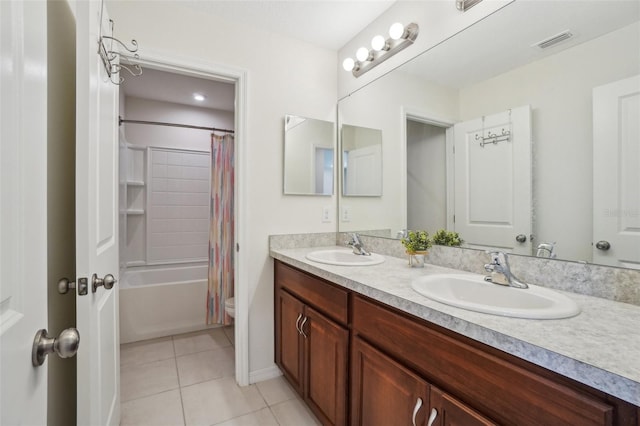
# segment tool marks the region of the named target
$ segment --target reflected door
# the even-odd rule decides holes
[[[595,88],[593,92],[594,147],[594,184],[593,263],[630,268],[640,269],[640,120],[640,75]]]
[[[380,171],[381,170],[382,156],[381,145],[373,145],[351,150],[346,154],[345,195],[366,196],[378,196],[382,195],[382,183]]]
[[[531,155],[531,110],[529,106],[523,106],[512,110],[456,124],[454,128],[455,148],[455,206],[454,227],[469,247],[502,251],[527,255],[531,254],[532,212]]]

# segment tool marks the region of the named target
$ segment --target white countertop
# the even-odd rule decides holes
[[[371,266],[337,266],[308,261],[305,256],[312,251],[337,247],[312,247],[314,248],[272,249],[270,253],[272,257],[356,292],[423,319],[536,364],[636,405],[640,407],[640,307],[634,305],[561,291],[580,305],[582,312],[575,317],[555,320],[537,320],[510,318],[474,312],[440,303],[425,297],[412,290],[410,283],[413,279],[422,275],[446,273],[460,273],[461,271],[425,264],[425,268],[410,268],[406,259],[385,256],[385,263]]]

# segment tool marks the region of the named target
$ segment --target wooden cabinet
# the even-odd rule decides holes
[[[429,385],[425,380],[365,342],[359,338],[353,340],[351,371],[351,424],[361,426],[416,425],[424,425],[426,420],[429,407]]]
[[[365,297],[277,261],[275,267],[276,363],[323,424],[338,425],[349,423],[354,426],[401,425],[443,426],[456,425],[470,426],[481,425],[595,425],[640,426],[640,408],[516,357]]]
[[[320,420],[327,425],[346,425],[347,419],[348,362],[349,333],[346,327],[347,292],[330,284],[284,265],[276,263],[276,304],[275,308],[276,344],[275,356],[277,364],[294,388],[300,393],[307,404]],[[344,318],[343,324],[331,318]]]
[[[351,415],[353,426],[423,425],[432,426],[449,426],[454,425],[477,426],[491,426],[496,424],[490,420],[463,403],[433,386],[415,373],[365,342],[356,336],[353,341],[352,360]]]
[[[457,425],[474,426],[495,426],[496,424],[467,405],[434,387],[431,387],[430,406],[430,413],[428,426],[453,426]]]
[[[278,315],[276,319],[277,328],[276,335],[278,339],[276,351],[276,361],[285,376],[293,387],[302,395],[303,393],[303,338],[298,328],[304,313],[304,304],[300,301],[285,291],[279,291],[276,295],[276,300],[277,306],[276,311]]]

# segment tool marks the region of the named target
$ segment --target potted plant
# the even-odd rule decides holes
[[[421,231],[409,231],[406,237],[401,241],[406,250],[406,251],[409,256],[409,265],[413,267],[424,267],[424,257],[427,253],[427,250],[433,245],[427,231],[423,230]]]
[[[448,231],[444,229],[439,229],[441,230],[436,231],[433,237],[433,244],[447,246],[460,246],[465,240],[461,239],[458,233],[453,231]]]

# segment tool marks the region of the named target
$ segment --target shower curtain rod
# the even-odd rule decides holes
[[[124,119],[121,117],[119,117],[119,125],[122,125],[124,123],[139,124],[156,125],[165,126],[186,128],[203,130],[216,131],[234,134],[234,130],[223,129],[212,127],[197,126],[191,125],[181,124],[162,122],[149,121]]]

